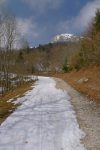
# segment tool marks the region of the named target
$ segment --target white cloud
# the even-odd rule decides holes
[[[17,48],[21,48],[23,44],[23,40],[25,40],[29,42],[31,41],[29,40],[33,40],[37,38],[38,38],[39,35],[38,28],[37,24],[30,18],[28,19],[17,18],[16,20],[17,22],[17,34],[15,43],[14,47]]]
[[[89,2],[82,8],[77,16],[69,19],[69,20],[64,21],[58,25],[58,28],[64,32],[64,31],[67,32],[73,32],[77,31],[78,32],[82,32],[87,28],[89,24],[92,20],[92,19],[95,15],[96,10],[99,8],[100,8],[100,0],[95,0],[90,2]]]
[[[91,2],[90,2],[85,5],[87,6],[84,6],[82,10],[80,12],[79,16],[76,17],[74,21],[75,21],[74,26],[77,28],[82,28],[82,29],[86,28],[91,21],[92,19],[95,15],[96,10],[99,8],[100,8],[100,0],[96,0]]]
[[[38,12],[36,13],[43,12],[48,9],[51,8],[55,9],[61,6],[61,3],[64,1],[62,0],[22,0],[22,1],[27,3],[28,4],[36,11]]]
[[[26,37],[24,36],[30,37],[34,38],[33,39],[38,37],[37,26],[37,24],[31,19],[26,19],[18,18],[17,21],[18,25],[18,29],[21,35],[21,36]]]

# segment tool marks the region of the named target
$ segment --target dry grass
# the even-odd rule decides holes
[[[12,104],[14,103],[8,102],[7,103],[8,100],[18,96],[19,97],[23,96],[23,95],[26,91],[31,90],[31,85],[34,83],[29,83],[31,82],[27,83],[26,83],[18,87],[14,90],[7,93],[3,96],[0,96],[0,125],[9,115],[10,114],[16,109],[17,105]]]
[[[68,83],[80,92],[84,94],[90,98],[90,100],[94,100],[98,103],[100,103],[100,67],[90,66],[92,67],[86,68],[88,69],[83,69],[77,72],[75,71],[73,71],[69,73],[57,74],[53,76],[55,76],[59,78],[61,78],[68,82]],[[77,81],[78,81],[82,78],[85,77],[89,79],[88,82],[84,83],[84,82],[79,84]]]

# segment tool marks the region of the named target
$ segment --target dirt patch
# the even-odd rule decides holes
[[[69,73],[61,73],[63,74],[58,73],[53,75],[54,76],[62,79],[69,83],[70,85],[80,92],[89,97],[90,100],[95,101],[100,104],[100,67],[95,67],[91,66],[90,68],[79,70],[81,71],[73,71]],[[83,78],[87,79],[87,82],[78,82],[81,81],[83,79],[85,79]]]
[[[71,102],[73,106],[76,113],[77,119],[81,129],[86,133],[86,135],[84,139],[82,141],[87,149],[88,150],[100,150],[100,104],[98,104],[93,101],[91,101],[81,94],[75,90],[70,86],[62,80],[57,78],[55,79],[57,83],[57,88],[62,88],[60,89],[66,90],[71,97]]]
[[[3,96],[0,96],[0,124],[14,111],[17,107],[19,105],[15,105],[11,102],[8,102],[8,100],[13,98],[15,101],[17,97],[19,97],[23,96],[23,95],[26,91],[30,90],[33,83],[34,82],[31,83],[26,83],[16,88],[15,90],[11,91],[10,91]]]

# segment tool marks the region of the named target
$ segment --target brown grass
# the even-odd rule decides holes
[[[93,100],[97,102],[98,103],[100,103],[100,67],[98,67],[92,66],[86,69],[82,69],[79,71],[78,72],[74,71],[73,71],[69,73],[57,74],[53,75],[59,78],[61,78],[66,81],[77,90],[82,93],[89,97],[91,101],[92,100]],[[80,83],[80,84],[76,81],[78,81],[82,78],[85,77],[89,79],[88,82],[84,83]]]
[[[0,125],[9,115],[10,114],[16,109],[17,105],[12,104],[14,103],[8,102],[7,103],[8,100],[14,98],[18,96],[19,97],[23,96],[23,95],[26,91],[31,90],[31,85],[34,83],[32,83],[28,82],[30,83],[25,83],[22,85],[16,88],[15,90],[11,91],[10,91],[3,96],[0,96]]]

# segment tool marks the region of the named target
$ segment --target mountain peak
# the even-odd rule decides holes
[[[65,34],[61,34],[57,35],[54,37],[52,42],[54,43],[59,42],[74,42],[79,41],[80,37],[74,35],[69,33],[63,33]]]

